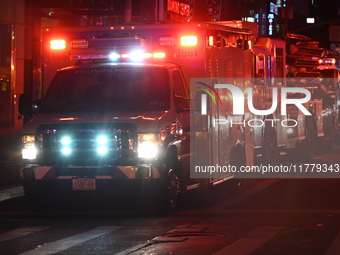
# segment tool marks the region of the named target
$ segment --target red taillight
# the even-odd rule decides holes
[[[61,50],[66,49],[66,41],[64,40],[58,39],[60,40],[51,40],[50,43],[50,49],[55,50]]]

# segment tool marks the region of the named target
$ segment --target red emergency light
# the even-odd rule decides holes
[[[180,38],[180,42],[181,46],[196,46],[198,44],[198,40],[197,36],[191,35],[189,36],[183,36]]]
[[[114,61],[124,60],[125,61],[131,61],[135,62],[142,61],[148,59],[161,59],[166,57],[166,54],[163,52],[156,52],[152,53],[144,52],[140,52],[136,51],[138,52],[124,53],[120,54],[116,53],[106,54],[97,54],[77,55],[72,55],[70,56],[70,60],[93,60],[104,59]]]
[[[319,59],[319,64],[322,65],[335,65],[336,63],[336,59],[334,58],[323,58]]]
[[[56,40],[51,40],[50,43],[50,49],[55,50],[61,50],[66,49],[66,41],[62,39],[58,39]]]
[[[132,53],[115,54],[117,53],[110,54],[110,59],[115,60],[122,58],[121,59],[136,61],[153,58],[165,58],[166,56],[166,54],[162,52],[149,53],[139,52],[130,52]]]

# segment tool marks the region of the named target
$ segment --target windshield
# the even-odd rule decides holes
[[[105,67],[103,68],[91,68],[77,69],[59,72],[52,82],[40,109],[43,112],[64,112],[97,111],[151,111],[166,110],[170,108],[170,97],[168,77],[168,73],[165,68],[145,67]]]

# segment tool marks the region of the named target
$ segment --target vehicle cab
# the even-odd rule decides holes
[[[39,186],[44,186],[43,192],[47,192],[49,183],[53,180],[53,187],[61,188],[65,191],[94,190],[116,187],[116,184],[122,185],[132,180],[138,183],[154,181],[159,183],[170,174],[183,177],[189,177],[189,173],[178,169],[180,164],[185,166],[185,158],[189,153],[190,146],[187,137],[189,133],[189,91],[179,66],[175,64],[157,64],[107,63],[86,63],[60,69],[56,75],[39,107],[37,114],[24,128],[22,132],[23,149],[22,154],[26,164],[21,170],[25,192],[29,195],[35,192]]]

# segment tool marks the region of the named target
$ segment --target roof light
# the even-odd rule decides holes
[[[88,60],[93,59],[91,60],[100,59],[109,59],[112,61],[126,60],[137,61],[141,61],[144,59],[156,58],[158,59],[167,57],[165,56],[167,55],[163,52],[148,53],[142,52],[140,52],[136,51],[138,52],[126,53],[119,54],[117,53],[113,53],[106,55],[105,54],[101,55],[95,55],[97,54],[91,55],[70,55],[70,60]]]
[[[112,53],[109,55],[109,59],[113,60],[113,61],[118,59],[120,56],[120,55],[116,53]]]
[[[166,54],[162,52],[156,52],[158,53],[154,53],[152,54],[153,58],[165,58],[166,56]]]
[[[51,40],[50,43],[50,49],[55,50],[61,50],[66,49],[66,42],[67,41],[63,40],[59,39],[61,40]]]
[[[150,53],[137,52],[133,52],[131,53],[126,53],[121,55],[121,58],[126,59],[130,59],[134,61],[138,61],[143,59],[146,58],[150,58],[154,55]]]
[[[197,36],[183,36],[180,38],[180,42],[182,46],[196,46],[198,44],[198,40]]]
[[[153,54],[151,53],[144,53],[144,57],[143,55],[144,58],[149,58],[153,57]]]
[[[322,58],[324,59],[319,59],[319,64],[330,65],[335,65],[336,63],[336,59],[334,58]]]
[[[158,41],[160,46],[175,46],[176,44],[176,38],[173,36],[163,36],[159,37]]]
[[[94,55],[70,55],[70,60],[81,60],[98,59],[108,59],[110,58],[109,55],[104,55],[100,54],[96,55],[96,54]]]

